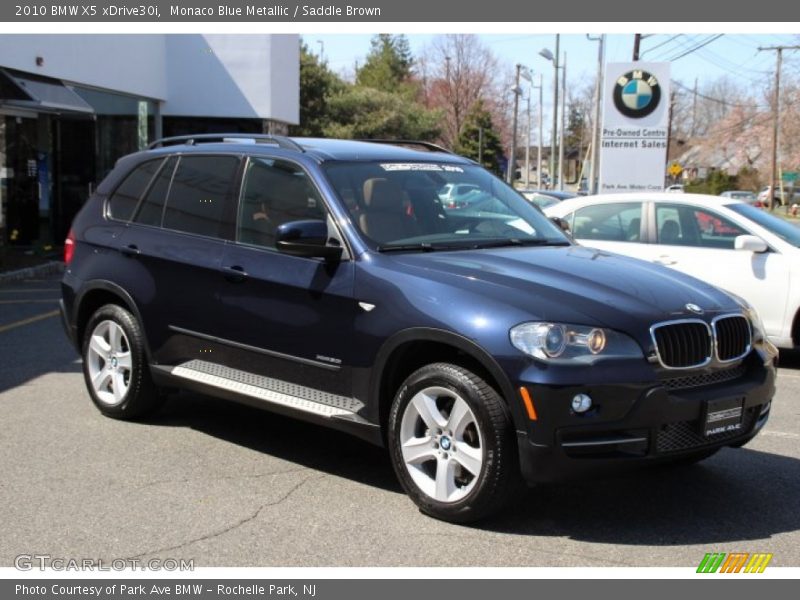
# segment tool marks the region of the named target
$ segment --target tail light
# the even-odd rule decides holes
[[[74,255],[75,247],[75,239],[74,232],[70,230],[64,244],[64,262],[68,267],[72,261]]]

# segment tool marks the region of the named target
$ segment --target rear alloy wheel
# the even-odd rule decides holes
[[[161,399],[150,377],[140,325],[132,314],[118,305],[106,305],[97,310],[89,320],[83,345],[83,368],[86,384],[94,403],[104,415],[125,420],[140,417],[154,411],[161,403]]]
[[[395,399],[390,416],[389,440],[394,467],[403,487],[422,511],[440,519],[456,522],[476,520],[504,507],[519,487],[520,479],[512,426],[505,405],[494,389],[474,373],[455,365],[440,363],[424,367],[411,375],[402,386]]]

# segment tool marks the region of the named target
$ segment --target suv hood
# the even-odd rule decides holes
[[[475,294],[524,311],[534,319],[606,326],[628,332],[634,324],[650,325],[659,321],[696,315],[685,307],[690,303],[703,308],[706,318],[720,312],[741,310],[735,300],[720,290],[701,281],[664,267],[636,259],[579,246],[560,247],[507,248],[397,255],[391,257],[398,269],[441,283],[459,287],[469,294]]]

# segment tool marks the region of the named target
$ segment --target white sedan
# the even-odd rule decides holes
[[[568,200],[544,209],[547,215],[567,220],[573,237],[581,244],[665,265],[727,290],[749,301],[761,316],[768,335],[778,347],[791,348],[800,346],[800,228],[761,209],[741,201],[707,195],[658,193],[592,195]]]

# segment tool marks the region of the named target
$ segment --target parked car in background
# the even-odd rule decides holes
[[[523,189],[518,191],[524,195],[527,194],[541,194],[555,199],[559,201],[578,197],[578,194],[572,192],[560,190],[538,189]]]
[[[791,348],[800,345],[800,228],[746,202],[715,196],[689,194],[643,193],[592,196],[566,201],[545,209],[546,214],[567,220],[574,238],[581,244],[654,262],[694,276],[742,297],[755,307],[763,320],[768,336],[778,347]]]
[[[759,200],[757,194],[751,191],[737,190],[731,190],[720,193],[720,196],[728,199],[739,200],[754,205],[764,205]]]
[[[665,188],[665,192],[670,193],[683,193],[685,192],[684,185],[682,184],[673,184]]]
[[[773,195],[775,206],[782,206],[800,201],[800,192],[796,192],[793,188],[787,187],[782,190],[779,188],[772,194],[772,186],[766,186],[762,188],[758,194],[757,199],[764,206],[769,206],[769,199],[771,194]]]
[[[532,190],[519,190],[520,193],[528,200],[543,210],[548,207],[560,202],[560,200],[551,195]]]
[[[457,184],[449,183],[444,185],[438,193],[438,196],[442,203],[442,206],[446,209],[458,209],[466,207],[470,201],[470,196],[475,200],[476,194],[480,192],[480,186],[468,183]]]

